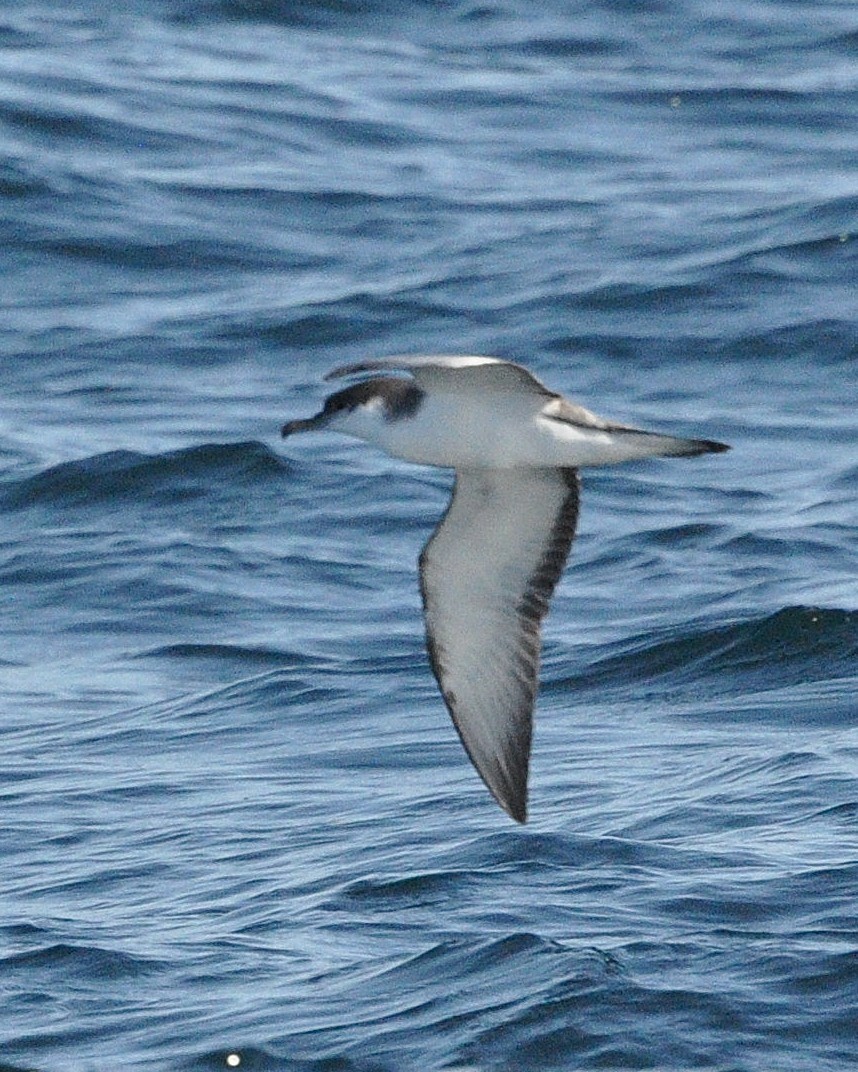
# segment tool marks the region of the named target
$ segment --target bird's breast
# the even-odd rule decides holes
[[[400,421],[390,421],[382,431],[383,441],[379,443],[388,452],[411,462],[455,468],[500,468],[534,464],[535,446],[539,437],[533,411],[521,412],[521,408],[503,401],[494,406],[482,404],[463,405],[461,398],[428,399],[414,416]]]

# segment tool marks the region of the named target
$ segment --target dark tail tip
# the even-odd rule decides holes
[[[718,453],[725,452],[731,449],[730,445],[718,441],[703,440],[699,441],[700,453]]]

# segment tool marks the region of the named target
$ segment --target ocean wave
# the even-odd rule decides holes
[[[55,943],[40,946],[26,951],[8,954],[0,959],[0,967],[7,978],[19,971],[33,977],[41,971],[55,972],[64,977],[76,977],[91,981],[92,985],[97,985],[98,980],[109,979],[116,981],[126,978],[136,978],[142,974],[158,971],[160,964],[151,958],[92,945]]]
[[[36,474],[7,482],[0,489],[0,503],[8,509],[24,509],[41,505],[58,506],[83,506],[130,500],[138,502],[141,494],[174,502],[206,494],[215,484],[227,482],[243,485],[283,475],[288,464],[263,443],[249,441],[235,444],[210,444],[150,455],[134,451],[118,450],[56,465]]]
[[[717,680],[719,691],[743,691],[752,686],[775,688],[794,684],[854,677],[858,655],[858,611],[793,606],[758,619],[711,627],[658,641],[647,635],[640,635],[614,644],[615,653],[594,661],[581,675],[547,682],[548,690],[572,688],[639,688],[644,683],[658,683],[661,688],[684,684],[699,688],[702,682]]]
[[[145,650],[136,654],[135,659],[156,659],[214,661],[221,665],[237,668],[254,667],[263,667],[267,669],[285,668],[312,662],[304,653],[260,647],[248,647],[234,644],[216,643],[177,643]]]

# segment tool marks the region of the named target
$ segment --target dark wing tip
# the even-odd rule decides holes
[[[359,362],[336,367],[324,375],[323,380],[326,382],[363,373],[383,370],[396,367],[391,360],[383,359],[381,360],[375,360]]]
[[[523,824],[527,822],[528,785],[532,724],[532,702],[527,712],[523,737],[511,749],[508,742],[503,748],[503,760],[498,756],[487,756],[476,749],[467,729],[467,717],[463,717],[455,695],[443,687],[442,680],[443,672],[435,645],[431,637],[427,634],[427,644],[432,668],[440,687],[444,701],[465,751],[475,770],[497,804],[516,822]]]
[[[504,810],[518,823],[523,825],[527,823],[527,801],[526,794],[519,799],[506,802],[499,802]]]
[[[362,371],[362,364],[348,364],[350,365],[339,366],[331,370],[323,376],[323,381],[327,382],[357,373],[358,371]]]
[[[467,744],[466,750],[475,768],[497,803],[512,819],[521,824],[526,823],[528,808],[528,788],[531,740],[532,711],[528,711],[524,739],[515,743],[507,742],[500,755],[487,762],[479,762]],[[457,730],[461,726],[457,720]]]
[[[502,776],[495,770],[488,769],[483,765],[478,765],[469,752],[469,757],[484,783],[497,803],[512,819],[521,824],[526,824],[528,816],[528,763],[526,758],[522,771],[516,771],[511,779],[508,773]]]
[[[500,764],[497,757],[481,756],[474,747],[467,733],[466,726],[456,705],[455,699],[445,692],[444,700],[465,751],[475,770],[497,804],[515,821],[522,824],[527,823],[531,717],[528,713],[526,742],[512,753],[506,750],[507,764]]]

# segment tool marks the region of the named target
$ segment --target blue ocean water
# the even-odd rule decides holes
[[[9,0],[0,7],[0,845],[0,1070],[279,1069],[301,1072],[625,1069],[838,1072],[858,1062],[858,445],[858,16],[853,2],[806,0],[608,2],[276,0]],[[532,768],[530,824],[519,829],[494,805],[462,753],[426,665],[415,558],[447,501],[450,474],[404,465],[332,435],[280,444],[280,423],[316,411],[330,366],[401,352],[475,352],[521,359],[552,387],[618,421],[731,442],[731,454],[585,473],[580,535],[548,621]]]

